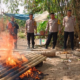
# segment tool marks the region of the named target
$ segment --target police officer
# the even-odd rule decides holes
[[[33,14],[31,12],[29,15],[29,18],[26,22],[26,28],[27,38],[28,44],[28,48],[30,48],[30,37],[32,40],[32,48],[34,48],[34,30],[35,28],[37,34],[37,28],[35,20],[33,18]]]
[[[69,34],[71,42],[71,47],[73,51],[74,49],[74,41],[73,43],[74,39],[74,29],[75,23],[75,19],[72,15],[72,11],[70,10],[67,11],[67,17],[66,15],[63,19],[64,32],[64,50],[66,50],[66,44],[68,36]]]
[[[60,23],[59,23],[57,18],[56,20],[54,13],[50,13],[50,15],[51,19],[49,19],[46,29],[47,32],[49,30],[48,38],[46,42],[46,47],[44,48],[48,49],[48,47],[52,37],[53,37],[53,49],[54,49],[56,45],[57,39],[58,29],[60,33],[61,28],[60,30]]]

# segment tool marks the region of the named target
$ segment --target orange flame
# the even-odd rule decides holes
[[[29,59],[25,59],[27,58],[23,55],[18,54],[20,53],[13,53],[14,45],[14,41],[13,37],[9,34],[7,32],[7,34],[4,32],[0,34],[0,61],[5,61],[6,65],[9,66],[13,66],[11,67],[18,66],[20,64],[21,66],[22,62],[27,62],[28,60]],[[21,60],[17,60],[20,58],[21,58]],[[16,56],[17,56],[17,57],[16,58]]]
[[[38,75],[34,76],[34,71],[35,71],[39,74],[41,74],[40,70],[39,72],[34,66],[33,68],[31,68],[21,75],[20,76],[21,80],[22,79],[25,77],[29,77],[30,76],[35,79],[39,79],[39,76]]]

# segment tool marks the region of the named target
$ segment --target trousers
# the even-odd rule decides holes
[[[50,42],[52,37],[53,37],[53,48],[55,48],[57,41],[57,32],[49,32],[48,37],[46,43],[46,48],[48,48]]]
[[[74,32],[64,32],[64,49],[68,48],[66,46],[66,44],[68,36],[70,37],[71,44],[71,48],[74,49],[74,41],[73,43],[74,39]]]
[[[28,46],[30,46],[30,39],[32,39],[32,44],[34,47],[34,33],[27,33],[27,36]]]

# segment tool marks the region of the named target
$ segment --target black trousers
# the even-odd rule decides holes
[[[68,36],[69,35],[71,43],[71,48],[74,49],[74,41],[73,43],[74,39],[74,32],[64,32],[64,49],[68,48],[66,46],[66,44]]]
[[[47,41],[46,42],[46,48],[48,48],[50,42],[52,37],[53,37],[53,48],[55,48],[57,41],[57,32],[49,32]]]
[[[30,46],[30,39],[32,39],[32,44],[34,47],[34,33],[27,33],[27,36],[28,46]]]

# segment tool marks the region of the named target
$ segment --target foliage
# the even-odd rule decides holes
[[[3,0],[3,3],[5,3],[8,9],[8,12],[13,13],[18,13],[19,11],[18,5],[19,6],[21,2],[20,0]]]
[[[41,22],[38,24],[37,31],[39,34],[40,32],[41,31],[45,31],[46,25],[47,25],[47,21],[43,21],[45,22]]]
[[[15,20],[16,22],[19,26],[19,27],[23,27],[24,29],[26,21],[21,20],[17,19]]]
[[[79,22],[80,22],[79,18],[80,20],[79,16],[80,14],[79,10],[80,12],[80,7],[79,9],[80,5],[79,7],[80,0],[22,0],[24,1],[20,0],[4,0],[4,3],[8,6],[9,12],[14,13],[18,13],[19,11],[18,6],[21,5],[25,5],[24,13],[26,13],[27,10],[29,14],[29,12],[36,13],[41,13],[45,11],[48,11],[49,13],[53,12],[56,13],[56,18],[58,18],[61,22],[62,25],[62,20],[63,18],[66,14],[68,9],[72,9],[73,14],[75,14],[77,19],[78,25],[77,29],[78,27],[78,37],[80,33],[79,34],[80,30],[79,32],[80,28],[79,29],[80,24]],[[47,22],[43,22],[42,24],[42,22],[38,24],[38,32],[42,31],[40,30],[45,30],[45,28],[47,24]],[[17,23],[21,25],[22,26],[26,22],[18,20]],[[59,33],[59,37],[57,38],[61,38],[57,40],[59,41],[61,40],[62,43],[63,41],[63,35],[62,37]],[[62,29],[62,33],[60,34],[64,35],[63,32],[63,27]],[[9,2],[12,1],[14,2]],[[60,44],[62,44],[61,42]]]
[[[24,33],[20,32],[18,33],[18,37],[22,38],[26,38],[25,37]]]

